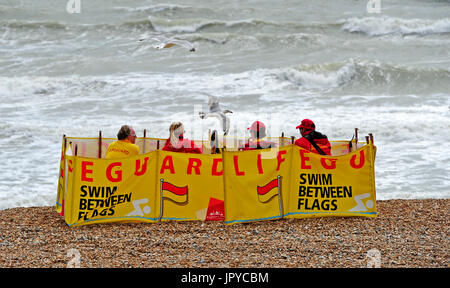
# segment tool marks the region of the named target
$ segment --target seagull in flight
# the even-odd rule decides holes
[[[208,101],[209,111],[208,113],[203,112],[199,112],[200,119],[204,119],[209,117],[213,117],[217,118],[220,122],[225,136],[228,134],[230,127],[230,122],[229,118],[224,114],[229,113],[233,113],[233,112],[227,109],[222,110],[219,105],[219,100],[218,98],[214,96],[210,96]]]
[[[161,49],[170,48],[177,45],[183,47],[187,49],[191,52],[195,52],[196,51],[194,45],[190,42],[186,40],[168,38],[160,35],[160,36],[153,37],[149,38],[143,38],[138,40],[142,42],[142,41],[149,40],[156,44],[151,45],[153,48],[161,50]]]

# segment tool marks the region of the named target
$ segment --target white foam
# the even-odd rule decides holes
[[[450,19],[447,18],[435,20],[423,19],[406,19],[384,16],[380,17],[366,17],[358,18],[354,17],[346,19],[343,22],[342,29],[346,31],[363,33],[372,36],[376,36],[392,34],[408,35],[411,34],[419,34],[424,35],[442,33],[450,33]]]
[[[130,12],[136,12],[143,13],[141,12],[150,13],[155,13],[165,11],[170,11],[180,9],[186,9],[190,7],[190,6],[181,5],[177,4],[156,4],[154,5],[143,6],[137,7],[129,7],[119,6],[113,7],[114,10]]]
[[[205,27],[210,26],[215,26],[232,27],[244,25],[248,25],[255,26],[259,24],[277,25],[277,23],[254,19],[230,20],[207,19],[201,18],[194,19],[190,18],[182,19],[166,19],[150,16],[148,18],[155,30],[159,32],[170,33],[191,33],[196,32]]]
[[[354,77],[356,73],[355,64],[353,60],[350,60],[349,62],[336,70],[331,71],[324,65],[318,69],[310,70],[309,71],[307,66],[304,66],[299,69],[289,68],[285,70],[280,72],[280,77],[281,77],[304,88],[315,89],[326,89],[339,87],[347,83]]]

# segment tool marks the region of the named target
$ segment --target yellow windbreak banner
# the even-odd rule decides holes
[[[165,140],[143,138],[140,143],[144,151],[148,149],[154,151],[133,157],[121,159],[99,159],[73,155],[76,144],[77,152],[83,155],[94,155],[107,150],[99,151],[100,143],[106,143],[114,139],[102,139],[102,142],[89,139],[67,137],[63,145],[60,165],[56,211],[64,216],[67,224],[73,226],[95,223],[125,221],[155,222],[160,221],[209,220],[224,221],[228,224],[283,218],[296,218],[334,216],[354,216],[377,217],[375,190],[374,165],[376,148],[370,143],[353,152],[344,153],[349,150],[348,142],[343,141],[334,146],[337,155],[325,156],[312,153],[293,145],[272,149],[245,151],[222,150],[222,154],[188,154],[157,150]]]
[[[157,173],[156,169],[158,152],[156,151],[129,158],[105,160],[72,156],[67,156],[68,168],[68,182],[65,200],[65,221],[70,226],[75,226],[96,223],[119,221],[130,221],[153,222],[158,220],[159,211],[156,206],[158,200],[156,179]]]
[[[288,207],[289,193],[286,189],[290,189],[290,181],[291,176],[290,169],[291,162],[289,157],[292,153],[292,146],[288,146],[278,149],[272,149],[254,150],[242,152],[223,152],[224,163],[225,201],[225,220],[227,224],[231,224],[262,220],[268,220],[282,218],[285,212],[284,209]]]
[[[224,220],[224,201],[222,155],[192,154],[163,151],[159,151],[158,176],[158,192],[161,196],[157,206],[160,212],[160,217],[162,221],[167,220]]]
[[[297,146],[293,145],[276,149],[257,150],[242,152],[224,152],[225,212],[225,224],[232,224],[281,218],[300,218],[334,216],[355,216],[376,217],[377,213],[375,194],[374,163],[375,157],[375,146],[367,145],[349,154],[341,156],[324,156],[310,152]],[[267,157],[269,153],[273,153],[271,157]]]
[[[357,216],[376,217],[377,213],[375,194],[374,163],[375,157],[375,146],[367,145],[354,152],[341,156],[322,156],[294,146],[292,151],[291,190],[289,196],[289,205],[286,210],[286,218],[320,217],[329,216]]]

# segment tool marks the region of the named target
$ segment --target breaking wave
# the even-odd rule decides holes
[[[0,30],[2,29],[9,28],[21,30],[30,30],[43,29],[52,30],[57,29],[92,30],[105,29],[114,30],[119,28],[136,29],[142,29],[146,31],[152,31],[170,33],[190,33],[197,32],[206,28],[223,28],[223,30],[230,28],[261,27],[259,26],[281,26],[284,24],[256,19],[248,19],[232,21],[228,21],[212,19],[195,18],[179,19],[172,20],[150,16],[145,19],[127,21],[120,23],[103,23],[81,24],[76,24],[52,21],[0,21]]]
[[[321,90],[328,90],[341,87],[350,88],[356,88],[362,92],[368,89],[361,89],[369,87],[373,90],[376,88],[386,91],[397,88],[404,93],[425,91],[434,88],[440,91],[450,88],[450,69],[445,69],[418,67],[396,66],[390,64],[364,60],[360,61],[351,60],[341,63],[336,63],[304,65],[288,68],[279,69],[273,71],[275,77],[282,81],[287,81],[297,87],[308,89]]]
[[[191,33],[196,32],[209,27],[221,27],[225,28],[236,27],[238,28],[250,26],[271,25],[275,26],[280,24],[274,22],[270,22],[262,20],[256,19],[248,19],[232,21],[225,21],[212,19],[185,19],[169,20],[153,17],[149,17],[149,20],[156,31],[160,32],[181,33]]]
[[[65,29],[67,28],[67,24],[62,23],[54,21],[32,21],[24,22],[15,20],[13,21],[0,21],[0,28],[25,29],[23,30],[32,29],[37,29],[41,28],[50,29]]]
[[[153,16],[148,16],[144,18],[126,21],[119,23],[70,24],[56,21],[24,21],[12,20],[0,21],[0,28],[26,29],[69,29],[94,30],[99,28],[115,30],[121,27],[142,29],[166,33],[195,33],[209,28],[216,32],[233,32],[229,29],[241,30],[244,29],[257,28],[260,33],[262,28],[274,28],[279,32],[283,31],[289,34],[299,34],[302,30],[317,29],[339,29],[352,33],[361,33],[370,36],[397,35],[426,35],[450,33],[450,18],[446,18],[434,20],[424,19],[405,19],[385,16],[381,17],[364,17],[360,18],[354,17],[333,22],[280,22],[253,18],[234,20],[227,20],[200,18],[177,18],[173,19],[161,18]],[[114,9],[129,11],[153,11],[184,9],[185,6],[168,4],[161,4],[152,6],[135,8],[117,7]]]
[[[415,34],[424,35],[446,33],[450,33],[450,19],[448,18],[435,20],[419,19],[404,19],[384,16],[382,17],[376,17],[350,18],[345,20],[342,26],[342,30],[354,33],[362,33],[371,36],[377,36],[393,34],[406,35]]]
[[[184,10],[185,10],[191,7],[189,6],[174,4],[157,4],[155,5],[144,6],[138,7],[125,7],[121,6],[113,7],[113,10],[120,11],[122,11],[132,13],[156,13],[165,11]]]

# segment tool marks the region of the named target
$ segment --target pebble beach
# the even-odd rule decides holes
[[[447,268],[449,255],[449,199],[427,199],[423,200],[391,200],[377,201],[378,218],[364,218],[356,217],[334,218],[285,219],[227,226],[222,222],[208,221],[148,223],[117,223],[97,224],[71,228],[66,225],[63,218],[56,213],[53,207],[10,208],[0,211],[0,267],[29,268],[41,267],[58,268],[72,267],[93,268],[126,268],[130,267],[153,268],[295,268],[303,267],[352,268],[374,267],[405,268]]]

